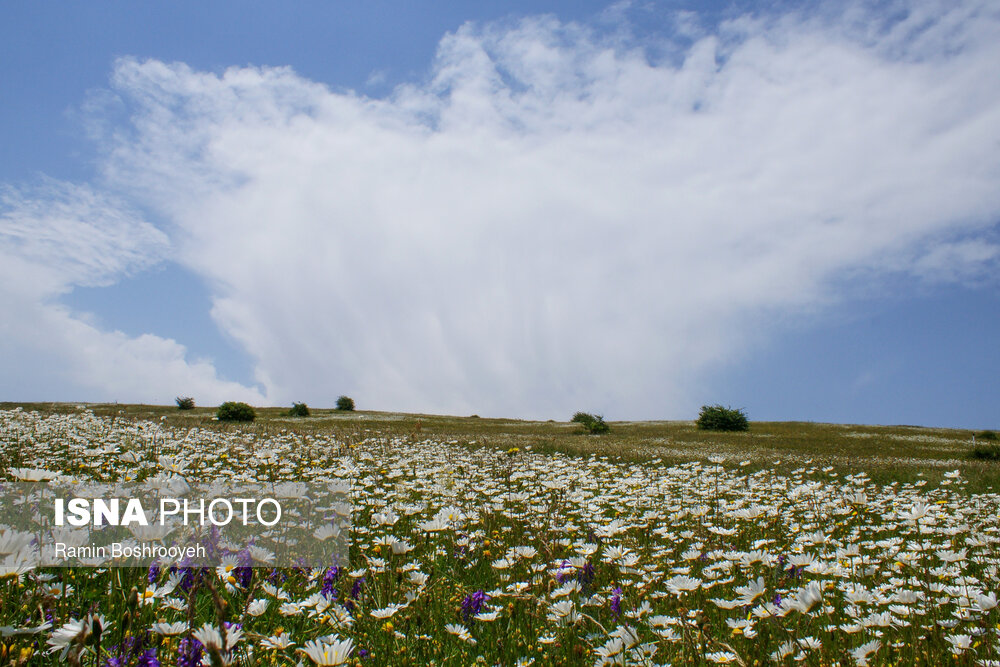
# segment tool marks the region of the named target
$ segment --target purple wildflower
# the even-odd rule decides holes
[[[343,571],[338,566],[332,566],[325,571],[323,578],[323,583],[321,591],[322,595],[329,599],[333,599],[336,598],[336,592],[334,588],[335,583]]]
[[[616,587],[613,591],[612,597],[610,601],[610,609],[616,620],[621,614],[621,609],[622,591],[621,587]]]
[[[102,667],[129,667],[133,665],[140,667],[160,667],[156,648],[146,648],[147,635],[139,635],[132,637],[127,637],[121,644],[112,646],[108,651],[109,657],[102,663]]]
[[[202,643],[193,637],[184,637],[180,643],[178,653],[177,667],[200,667],[203,649]]]
[[[196,568],[190,567],[184,567],[180,568],[181,576],[179,584],[182,590],[189,593],[197,583],[198,575]]]
[[[596,577],[596,573],[592,564],[588,560],[581,569],[577,572],[576,579],[586,590]]]
[[[160,661],[158,660],[156,648],[150,648],[143,652],[138,658],[137,667],[160,667]]]
[[[480,612],[485,604],[490,598],[481,589],[464,598],[461,606],[463,618],[467,624],[472,617]]]
[[[252,558],[248,549],[244,549],[237,553],[238,566],[234,568],[233,575],[239,585],[244,589],[248,588],[251,582],[253,573],[252,566]]]
[[[349,610],[354,610],[354,600],[356,600],[360,597],[365,579],[364,577],[355,580],[350,591],[350,598],[344,602],[344,606]]]

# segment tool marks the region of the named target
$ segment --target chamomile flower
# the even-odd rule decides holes
[[[311,660],[314,665],[327,666],[346,664],[354,647],[353,639],[349,639],[326,642],[315,640],[309,641],[299,650]]]

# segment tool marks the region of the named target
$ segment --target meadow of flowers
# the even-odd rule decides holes
[[[25,556],[31,538],[0,526],[0,664],[150,665],[707,665],[711,664],[906,665],[1000,665],[998,591],[1000,556],[1000,494],[969,491],[960,471],[946,473],[942,482],[876,485],[862,472],[851,474],[806,463],[796,469],[758,469],[735,456],[679,464],[533,452],[530,447],[500,449],[462,440],[366,431],[353,437],[270,428],[177,427],[158,421],[114,420],[82,409],[70,414],[44,414],[18,409],[0,411],[0,479],[45,483],[54,478],[140,482],[155,476],[252,481],[350,480],[353,509],[350,558],[323,568],[267,568],[237,552],[219,568],[203,569],[163,561],[148,569],[105,568],[37,569]]]

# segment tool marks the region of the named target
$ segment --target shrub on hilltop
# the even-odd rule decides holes
[[[256,416],[254,409],[248,404],[241,402],[225,402],[219,406],[216,416],[219,421],[230,422],[253,422]]]
[[[294,402],[292,408],[288,411],[288,415],[294,417],[308,417],[310,414],[308,407],[305,403],[299,402]]]
[[[747,431],[750,425],[744,410],[724,407],[720,405],[712,406],[702,406],[696,424],[698,429],[718,431]]]
[[[195,406],[195,402],[194,398],[190,397],[180,397],[180,396],[175,399],[178,409],[183,410],[192,410]]]
[[[355,411],[355,404],[353,399],[347,396],[340,396],[337,400],[336,405],[336,409],[342,411]]]
[[[974,446],[970,455],[974,459],[984,461],[1000,461],[1000,445],[995,442],[987,443],[977,442]]]
[[[600,434],[607,433],[610,429],[609,425],[603,420],[603,416],[599,415],[594,415],[583,412],[576,412],[572,417],[571,422],[580,423],[586,431],[591,434]]]
[[[974,444],[969,456],[973,459],[984,461],[1000,461],[1000,445],[996,432],[989,430],[985,430],[974,435]]]

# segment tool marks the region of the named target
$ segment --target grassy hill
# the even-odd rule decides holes
[[[602,456],[620,460],[673,463],[724,456],[731,465],[741,463],[750,471],[766,468],[782,471],[813,467],[830,467],[845,473],[866,472],[876,483],[911,482],[926,479],[929,484],[938,484],[946,471],[960,469],[971,491],[1000,489],[1000,463],[970,459],[975,431],[909,426],[875,426],[796,422],[752,422],[748,432],[726,433],[697,430],[693,421],[610,422],[611,432],[598,436],[586,434],[577,423],[362,411],[349,412],[312,408],[309,418],[288,417],[288,408],[257,408],[258,420],[251,425],[224,425],[214,420],[215,407],[203,407],[182,411],[173,406],[109,404],[88,404],[84,407],[98,415],[128,420],[161,420],[172,426],[195,426],[214,429],[250,429],[256,432],[296,432],[307,438],[311,433],[335,433],[345,441],[375,434],[461,443],[470,447],[529,448],[536,452],[559,452],[581,456]],[[72,413],[82,409],[75,403],[0,403],[0,409],[22,408],[47,413]]]

